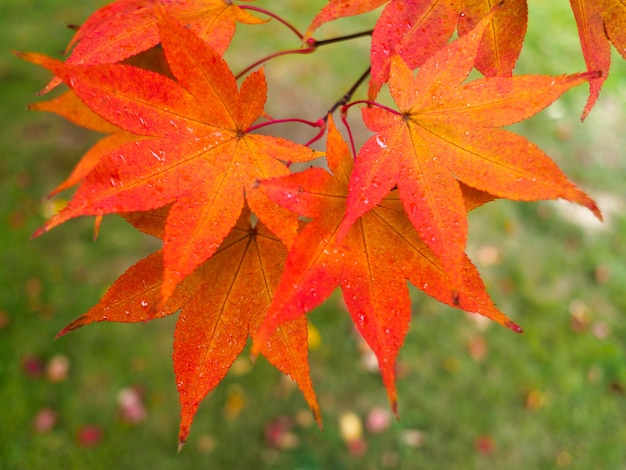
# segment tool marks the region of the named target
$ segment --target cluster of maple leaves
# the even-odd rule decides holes
[[[626,48],[626,8],[620,0],[571,0],[588,72],[565,76],[512,76],[523,43],[527,17],[526,0],[454,0],[330,0],[303,34],[296,31],[305,48],[315,49],[314,31],[326,22],[384,7],[372,32],[368,101],[342,103],[342,119],[352,105],[363,103],[362,118],[372,135],[358,151],[340,135],[331,115],[312,123],[328,134],[325,154],[289,140],[255,133],[257,128],[274,123],[264,112],[267,86],[262,68],[248,74],[239,86],[223,56],[235,32],[236,22],[262,26],[269,17],[287,23],[273,13],[248,4],[238,5],[229,0],[117,0],[95,12],[75,33],[64,62],[31,52],[20,56],[50,70],[54,76],[44,93],[63,82],[71,89],[49,101],[32,104],[32,109],[54,112],[86,128],[105,134],[84,156],[70,176],[52,194],[79,185],[68,205],[44,224],[38,235],[76,216],[119,214],[136,228],[163,240],[163,248],[135,264],[112,285],[100,302],[58,334],[98,321],[141,322],[180,311],[175,331],[173,361],[182,409],[179,444],[185,443],[199,402],[219,383],[252,336],[254,353],[260,353],[298,384],[319,422],[321,416],[309,374],[306,313],[322,303],[338,286],[357,329],[376,354],[392,408],[396,410],[394,363],[409,326],[411,308],[407,281],[443,303],[487,317],[515,331],[522,330],[493,305],[475,267],[465,254],[468,211],[495,198],[530,201],[561,198],[581,204],[602,217],[593,200],[569,181],[539,147],[502,127],[523,120],[543,109],[570,88],[589,80],[591,92],[583,117],[590,111],[609,72],[610,40],[624,56]],[[129,65],[123,61],[159,44],[165,57],[161,73]],[[290,162],[325,161],[328,170],[316,167],[292,173]],[[388,85],[395,109],[375,103],[382,86]],[[474,66],[486,77],[465,82]],[[456,29],[460,38],[449,42]]]

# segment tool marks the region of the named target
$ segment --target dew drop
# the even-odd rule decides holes
[[[141,306],[145,308],[149,307],[148,306],[148,302],[146,300],[142,300],[141,302]]]
[[[162,162],[164,161],[164,158],[160,155],[155,152],[156,151],[150,150],[151,153],[157,161]]]

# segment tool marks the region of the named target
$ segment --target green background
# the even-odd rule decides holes
[[[530,203],[494,202],[471,213],[468,253],[477,264],[497,305],[526,330],[521,336],[443,306],[419,292],[412,292],[415,316],[398,364],[399,419],[381,432],[363,431],[364,453],[351,454],[339,428],[340,417],[353,412],[364,421],[374,408],[388,409],[385,391],[354,333],[348,316],[335,297],[308,317],[321,339],[309,356],[324,419],[324,433],[312,423],[300,393],[261,359],[250,369],[246,355],[200,407],[185,450],[175,453],[179,409],[171,363],[173,317],[143,325],[95,324],[53,342],[56,332],[95,303],[118,274],[158,246],[113,216],[105,218],[98,241],[93,241],[91,219],[74,220],[35,240],[28,239],[52,207],[43,197],[62,180],[96,137],[52,115],[25,110],[49,77],[47,72],[13,57],[8,50],[41,51],[58,57],[72,35],[66,24],[78,24],[104,2],[4,0],[0,5],[0,97],[0,452],[0,469],[201,468],[368,469],[388,468],[617,469],[626,467],[626,295],[626,219],[624,215],[626,66],[617,54],[599,103],[583,125],[579,119],[588,91],[585,85],[572,91],[540,115],[513,128],[546,149],[572,179],[596,199],[607,218],[601,226],[582,208],[559,202]],[[276,117],[319,118],[348,89],[366,66],[368,39],[320,48],[314,55],[277,58],[266,66],[270,90],[268,112]],[[519,73],[561,74],[585,70],[568,1],[531,1],[528,39],[519,64]],[[243,26],[228,56],[235,71],[273,51],[298,47],[297,39],[275,23],[258,27]],[[121,389],[140,389],[148,419],[134,426],[120,418],[117,402]],[[302,30],[323,2],[292,1],[276,10]],[[324,26],[314,37],[321,39],[371,28],[372,15]],[[290,441],[281,447],[268,443],[267,430],[277,423],[286,423]],[[44,369],[60,357],[70,364],[66,380],[52,381]],[[43,409],[53,411],[58,419],[50,431],[38,432],[33,422]],[[304,143],[311,135],[303,126],[285,126],[280,132]],[[91,448],[78,437],[87,425],[98,429],[102,438]],[[357,128],[357,143],[367,137]],[[273,1],[255,3],[270,8]]]

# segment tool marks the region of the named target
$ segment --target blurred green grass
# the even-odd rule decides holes
[[[626,67],[617,56],[600,102],[583,125],[578,120],[588,92],[580,86],[536,118],[514,127],[550,153],[572,179],[598,200],[608,219],[601,227],[586,218],[585,210],[556,203],[523,204],[499,201],[472,212],[469,252],[479,267],[497,305],[525,328],[524,336],[475,321],[414,291],[415,318],[398,362],[399,419],[382,433],[364,432],[367,448],[362,457],[351,456],[341,436],[339,416],[350,411],[365,419],[374,407],[387,408],[386,396],[378,375],[370,370],[347,316],[336,299],[308,316],[321,335],[321,345],[311,351],[311,368],[326,424],[322,433],[307,419],[306,406],[298,391],[261,359],[248,371],[246,358],[200,407],[188,444],[179,456],[175,450],[179,410],[171,364],[172,318],[144,325],[94,325],[52,342],[55,333],[95,303],[106,287],[127,267],[156,246],[115,218],[105,218],[98,242],[92,240],[91,220],[75,220],[34,241],[28,237],[43,222],[41,197],[63,179],[94,137],[52,116],[24,110],[49,77],[46,73],[9,55],[8,48],[58,54],[72,35],[63,25],[80,22],[103,1],[80,4],[66,0],[45,2],[6,0],[0,5],[0,17],[7,19],[0,35],[1,124],[0,129],[0,256],[0,312],[3,325],[0,329],[0,469],[73,468],[290,468],[310,469],[389,468],[618,469],[626,465],[626,329],[623,318],[626,307],[626,220],[624,216],[626,161],[622,156]],[[331,47],[303,57],[277,59],[266,66],[269,84],[287,83],[271,94],[272,114],[318,119],[361,73],[360,63],[367,54],[367,40]],[[567,2],[532,1],[529,37],[518,66],[522,73],[571,73],[584,69]],[[119,391],[131,387],[140,389],[149,417],[135,426],[121,420],[117,403]],[[297,47],[293,37],[271,24],[258,35],[259,57],[280,47]],[[292,417],[293,446],[281,449],[267,445],[266,430],[281,417]],[[325,26],[315,37],[323,38],[367,28],[366,18]],[[303,29],[315,6],[313,2],[290,2],[286,15]],[[61,356],[69,361],[68,379],[55,382],[44,369]],[[58,418],[50,431],[37,433],[34,423],[41,410],[52,410]],[[104,434],[95,447],[85,447],[77,436],[85,426],[94,426]],[[230,54],[235,69],[246,65],[245,55]],[[238,42],[234,51],[250,45]]]

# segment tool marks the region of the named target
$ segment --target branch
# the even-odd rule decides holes
[[[369,76],[371,71],[371,67],[369,67],[357,80],[347,93],[342,96],[329,110],[326,115],[331,114],[339,108],[344,106],[349,102],[351,98],[358,88],[365,80]]]
[[[284,55],[295,54],[309,54],[314,52],[319,47],[372,35],[372,30],[362,32],[318,41],[312,38],[307,39],[301,48],[288,50],[275,53],[258,60],[246,68],[235,76],[236,80],[240,78],[252,69],[270,60]],[[290,24],[276,16],[271,16],[274,17],[289,27],[301,39],[303,38],[302,34],[293,28]],[[253,9],[259,11],[263,10],[255,7],[248,6],[248,9]]]
[[[248,5],[238,5],[240,9],[244,10],[248,10],[255,11],[262,14],[266,15],[278,21],[284,25],[292,31],[298,38],[302,40],[304,36],[298,29],[286,20],[272,12],[269,11],[262,8]]]

